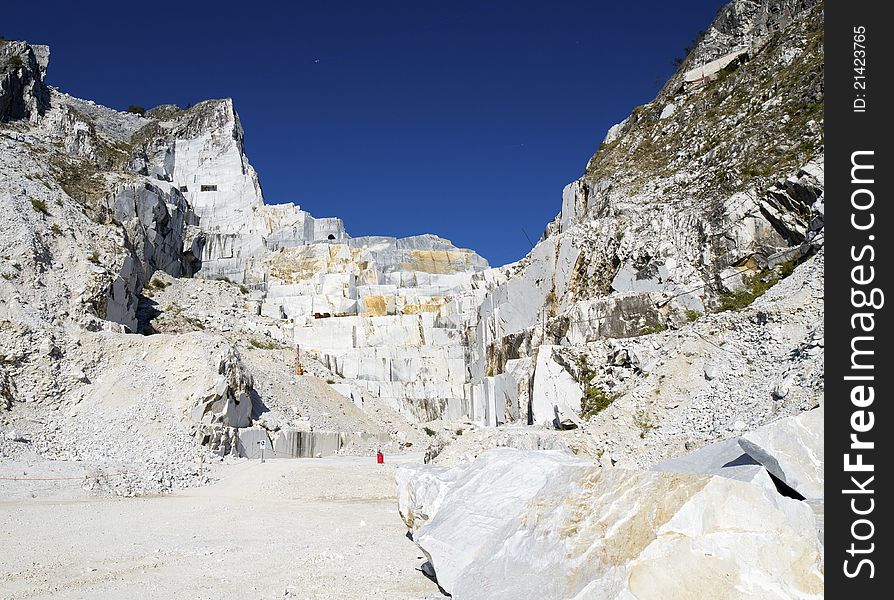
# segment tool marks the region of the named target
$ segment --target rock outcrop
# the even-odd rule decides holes
[[[575,377],[567,370],[558,353],[558,346],[542,345],[537,350],[537,360],[533,380],[531,407],[531,422],[541,425],[555,424],[558,429],[565,423],[573,427],[581,421],[577,418],[581,411],[582,387]]]
[[[49,108],[49,91],[44,81],[49,59],[49,47],[39,45],[32,45],[19,41],[0,40],[0,122],[24,119],[34,122]]]
[[[470,325],[468,361],[470,386],[485,386],[488,378],[505,372],[508,360],[531,359],[540,344],[580,347],[607,338],[632,338],[680,326],[702,314],[743,308],[823,245],[823,15],[818,3],[766,0],[759,2],[736,1],[723,8],[678,71],[654,101],[635,109],[625,121],[612,127],[580,179],[568,185],[562,193],[561,211],[532,252],[516,264],[505,267],[506,277],[489,286]],[[699,86],[683,87],[685,72],[742,48],[748,48],[741,60],[731,61]],[[533,361],[516,382],[523,389],[533,378],[539,361]]]
[[[114,219],[121,223],[124,233],[124,244],[129,252],[109,291],[105,315],[107,319],[124,325],[134,332],[138,331],[137,310],[140,292],[158,270],[174,276],[190,275],[193,269],[193,261],[184,252],[184,234],[193,217],[190,207],[176,188],[164,189],[147,182],[122,186],[111,198],[112,205],[111,210]]]

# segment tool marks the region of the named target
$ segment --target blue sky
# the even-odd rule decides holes
[[[579,176],[607,130],[637,106],[650,100],[673,70],[672,61],[711,20],[722,4],[719,0],[611,2],[439,1],[186,3],[159,1],[151,3],[103,2],[41,2],[38,16],[30,4],[14,2],[3,10],[0,35],[52,46],[48,81],[68,93],[121,109],[133,104],[149,107],[162,103],[191,104],[207,98],[233,97],[245,129],[248,156],[259,173],[267,202],[295,202],[316,216],[340,216],[352,235],[436,233],[479,252],[495,265],[519,259],[531,248],[524,232],[535,241],[560,208],[562,187]]]

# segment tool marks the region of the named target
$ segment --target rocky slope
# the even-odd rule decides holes
[[[600,340],[584,344],[542,347],[538,356],[555,363],[556,368],[535,372],[533,392],[538,402],[551,402],[578,417],[579,428],[556,431],[551,421],[530,426],[514,425],[493,430],[481,428],[465,432],[443,450],[435,462],[450,465],[473,458],[489,447],[564,448],[593,458],[602,465],[642,468],[717,441],[736,436],[782,416],[813,408],[822,403],[824,382],[823,273],[824,254],[821,250],[745,309],[706,314],[683,326],[640,336]]]
[[[626,339],[686,327],[701,316],[741,309],[794,271],[823,245],[822,48],[822,10],[816,3],[734,2],[723,9],[679,70],[654,101],[635,109],[625,121],[611,129],[580,179],[564,188],[561,211],[532,252],[519,263],[505,267],[508,277],[490,288],[469,323],[467,346],[471,386],[483,389],[495,386],[504,391],[506,410],[496,402],[497,422],[519,420],[533,424],[551,423],[558,407],[563,422],[593,412],[584,393],[589,385],[591,401],[618,383],[583,380],[591,367],[577,368],[566,360],[562,370],[578,381],[580,403],[570,384],[556,393],[567,398],[558,404],[532,392],[537,386],[538,364],[542,373],[551,368],[537,352],[543,346],[581,347],[607,338]],[[744,54],[692,87],[680,84],[698,65],[739,48]]]

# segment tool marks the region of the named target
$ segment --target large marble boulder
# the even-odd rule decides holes
[[[739,440],[739,444],[745,452],[765,467],[773,475],[807,499],[812,500],[822,499],[824,495],[824,406],[802,413],[796,416],[783,418],[744,435]]]
[[[398,475],[399,495],[405,503],[400,512],[409,528],[415,528],[414,539],[436,570],[439,584],[448,591],[452,590],[463,572],[480,556],[483,549],[507,522],[521,514],[527,502],[548,484],[556,469],[565,468],[582,472],[590,468],[591,463],[560,451],[528,452],[502,448],[485,452],[475,462],[447,470],[437,467],[417,467],[416,472]]]
[[[533,381],[533,389],[531,407],[533,424],[544,425],[579,421],[583,391],[581,385],[560,361],[556,360],[557,346],[543,345],[539,347]]]
[[[427,556],[441,586],[456,599],[572,598],[577,599],[666,598],[823,598],[822,551],[815,534],[814,514],[806,504],[769,492],[765,486],[717,476],[601,468],[569,454],[501,448],[483,453],[475,462],[448,470],[422,470],[398,478],[405,503],[402,513],[414,530],[414,540]],[[420,527],[419,515],[426,517]]]

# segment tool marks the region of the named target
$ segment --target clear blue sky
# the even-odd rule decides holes
[[[562,186],[579,176],[607,130],[638,105],[650,100],[673,70],[672,61],[711,20],[723,2],[719,0],[611,2],[443,1],[207,2],[72,2],[10,3],[1,11],[0,36],[49,44],[52,52],[48,81],[68,93],[121,109],[133,104],[149,107],[162,103],[191,104],[207,98],[232,96],[245,128],[248,156],[260,175],[267,203],[294,201],[316,216],[340,216],[351,235],[436,233],[479,252],[495,265],[519,259],[530,248],[522,229],[535,241],[560,208]]]

